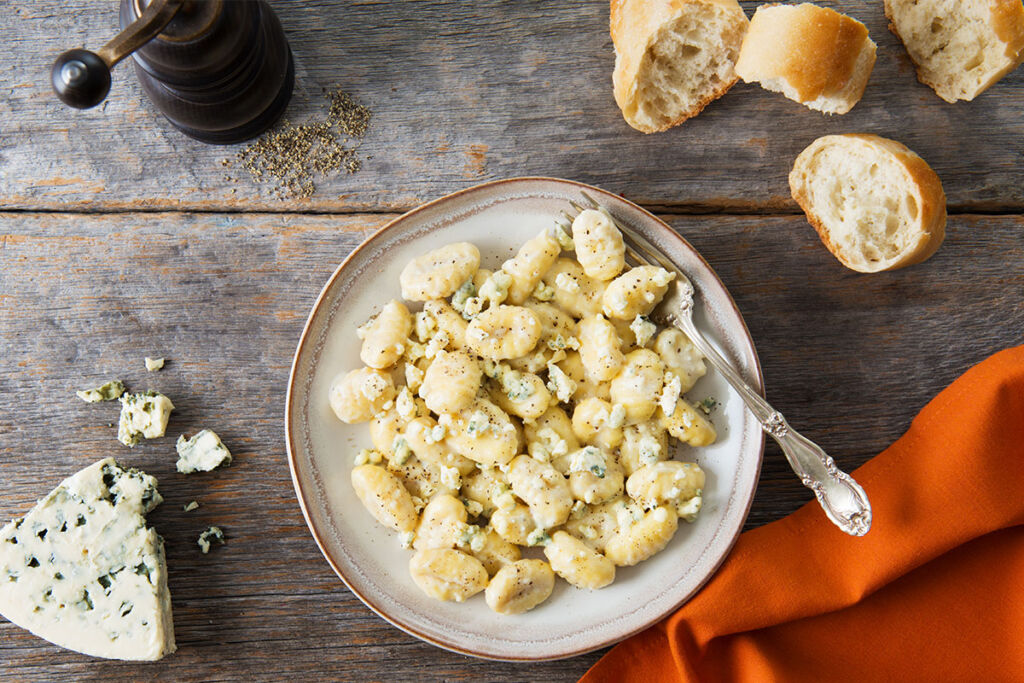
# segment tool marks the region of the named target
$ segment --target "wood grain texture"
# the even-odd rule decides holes
[[[154,665],[96,661],[57,649],[6,622],[0,623],[0,679],[63,681],[122,680],[404,680],[573,681],[598,659],[599,652],[560,662],[513,665],[470,659],[427,646],[392,627],[364,607],[331,572],[306,529],[293,493],[283,439],[284,398],[290,361],[307,313],[328,276],[345,255],[390,216],[329,216],[160,213],[107,215],[0,213],[0,491],[0,519],[20,515],[63,477],[108,454],[158,476],[166,502],[149,518],[166,539],[179,652]],[[969,366],[1001,348],[1023,343],[1024,217],[964,216],[951,220],[947,242],[931,261],[905,270],[866,276],[844,269],[826,252],[802,217],[669,216],[669,223],[701,251],[731,291],[751,330],[764,370],[768,398],[806,435],[826,446],[844,468],[852,469],[897,439],[923,404]],[[72,391],[117,376],[134,389],[159,388],[176,403],[167,436],[127,450],[115,441],[117,404],[84,404]],[[747,528],[780,518],[811,499],[771,444]],[[212,473],[186,476],[175,473],[173,441],[179,433],[213,427],[236,455],[232,467]],[[194,540],[208,524],[223,525],[229,542],[203,557]],[[166,356],[169,364],[158,374],[144,371],[142,356]],[[203,507],[186,514],[181,506],[195,498]]]
[[[973,103],[946,104],[917,80],[905,50],[887,28],[881,1],[827,0],[820,2],[862,20],[879,46],[878,61],[863,100],[846,116],[827,117],[753,85],[740,84],[698,117],[666,133],[646,137],[625,125],[611,97],[612,54],[606,2],[575,0],[561,2],[481,0],[396,1],[274,0],[297,60],[296,96],[286,115],[297,122],[325,111],[320,89],[340,84],[375,110],[372,128],[362,145],[363,171],[324,181],[314,198],[281,202],[239,169],[220,165],[240,148],[206,146],[175,132],[145,100],[128,63],[115,68],[111,97],[96,110],[77,112],[59,106],[48,85],[48,68],[56,54],[70,47],[99,47],[116,27],[116,0],[38,0],[8,6],[0,23],[0,41],[7,57],[0,79],[0,208],[67,210],[358,211],[402,210],[483,180],[522,175],[549,175],[596,183],[646,205],[694,211],[792,212],[786,177],[793,158],[815,138],[827,133],[872,132],[902,141],[929,161],[942,179],[954,211],[1016,211],[1024,208],[1024,70],[1015,71]],[[750,15],[758,3],[748,0],[742,4]]]

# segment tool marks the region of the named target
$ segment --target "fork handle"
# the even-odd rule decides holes
[[[793,470],[800,478],[802,483],[813,492],[828,518],[845,533],[855,536],[863,536],[870,529],[872,518],[871,508],[865,491],[854,479],[837,467],[834,461],[824,450],[791,427],[780,412],[776,410],[749,385],[702,335],[688,316],[674,316],[673,323],[682,329],[698,349],[723,375],[738,392],[765,432],[774,438],[780,446]]]

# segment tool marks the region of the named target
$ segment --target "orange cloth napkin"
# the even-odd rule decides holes
[[[616,646],[583,677],[582,683],[682,681],[1024,681],[1024,478],[1024,350],[1023,346],[1000,352],[967,371],[920,412],[905,435],[853,474],[869,495],[874,514],[873,527],[864,538],[848,537],[833,526],[813,501],[786,518],[742,534],[731,554],[708,584],[670,618]]]

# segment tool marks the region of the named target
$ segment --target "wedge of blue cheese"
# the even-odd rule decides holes
[[[188,439],[183,435],[179,437],[176,443],[176,449],[179,457],[176,464],[177,470],[181,473],[208,472],[222,465],[230,464],[232,460],[231,454],[216,433],[208,429],[204,429]]]
[[[165,395],[155,392],[121,395],[121,410],[118,429],[118,440],[130,448],[141,442],[143,438],[150,439],[164,436],[171,411],[175,408],[173,404]]]
[[[145,515],[162,502],[155,478],[140,471],[123,469],[109,457],[67,478],[26,515],[0,528],[0,613],[13,623],[58,646],[96,657],[142,661],[155,661],[176,650],[163,541],[154,530],[146,527]]]

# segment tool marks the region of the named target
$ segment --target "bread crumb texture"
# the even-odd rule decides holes
[[[847,267],[865,273],[900,268],[924,261],[936,251],[944,239],[946,217],[945,196],[938,176],[920,157],[900,143],[873,135],[827,135],[816,140],[797,157],[789,178],[792,194],[828,249]]]
[[[1024,4],[1019,0],[885,0],[885,12],[890,21],[890,29],[899,37],[916,66],[919,80],[932,88],[944,101],[972,100],[1024,61]]]
[[[663,131],[699,114],[710,102],[722,96],[737,80],[734,66],[749,22],[736,0],[611,0],[611,34],[616,50],[616,64],[613,78],[615,98],[629,126],[646,133]]]

